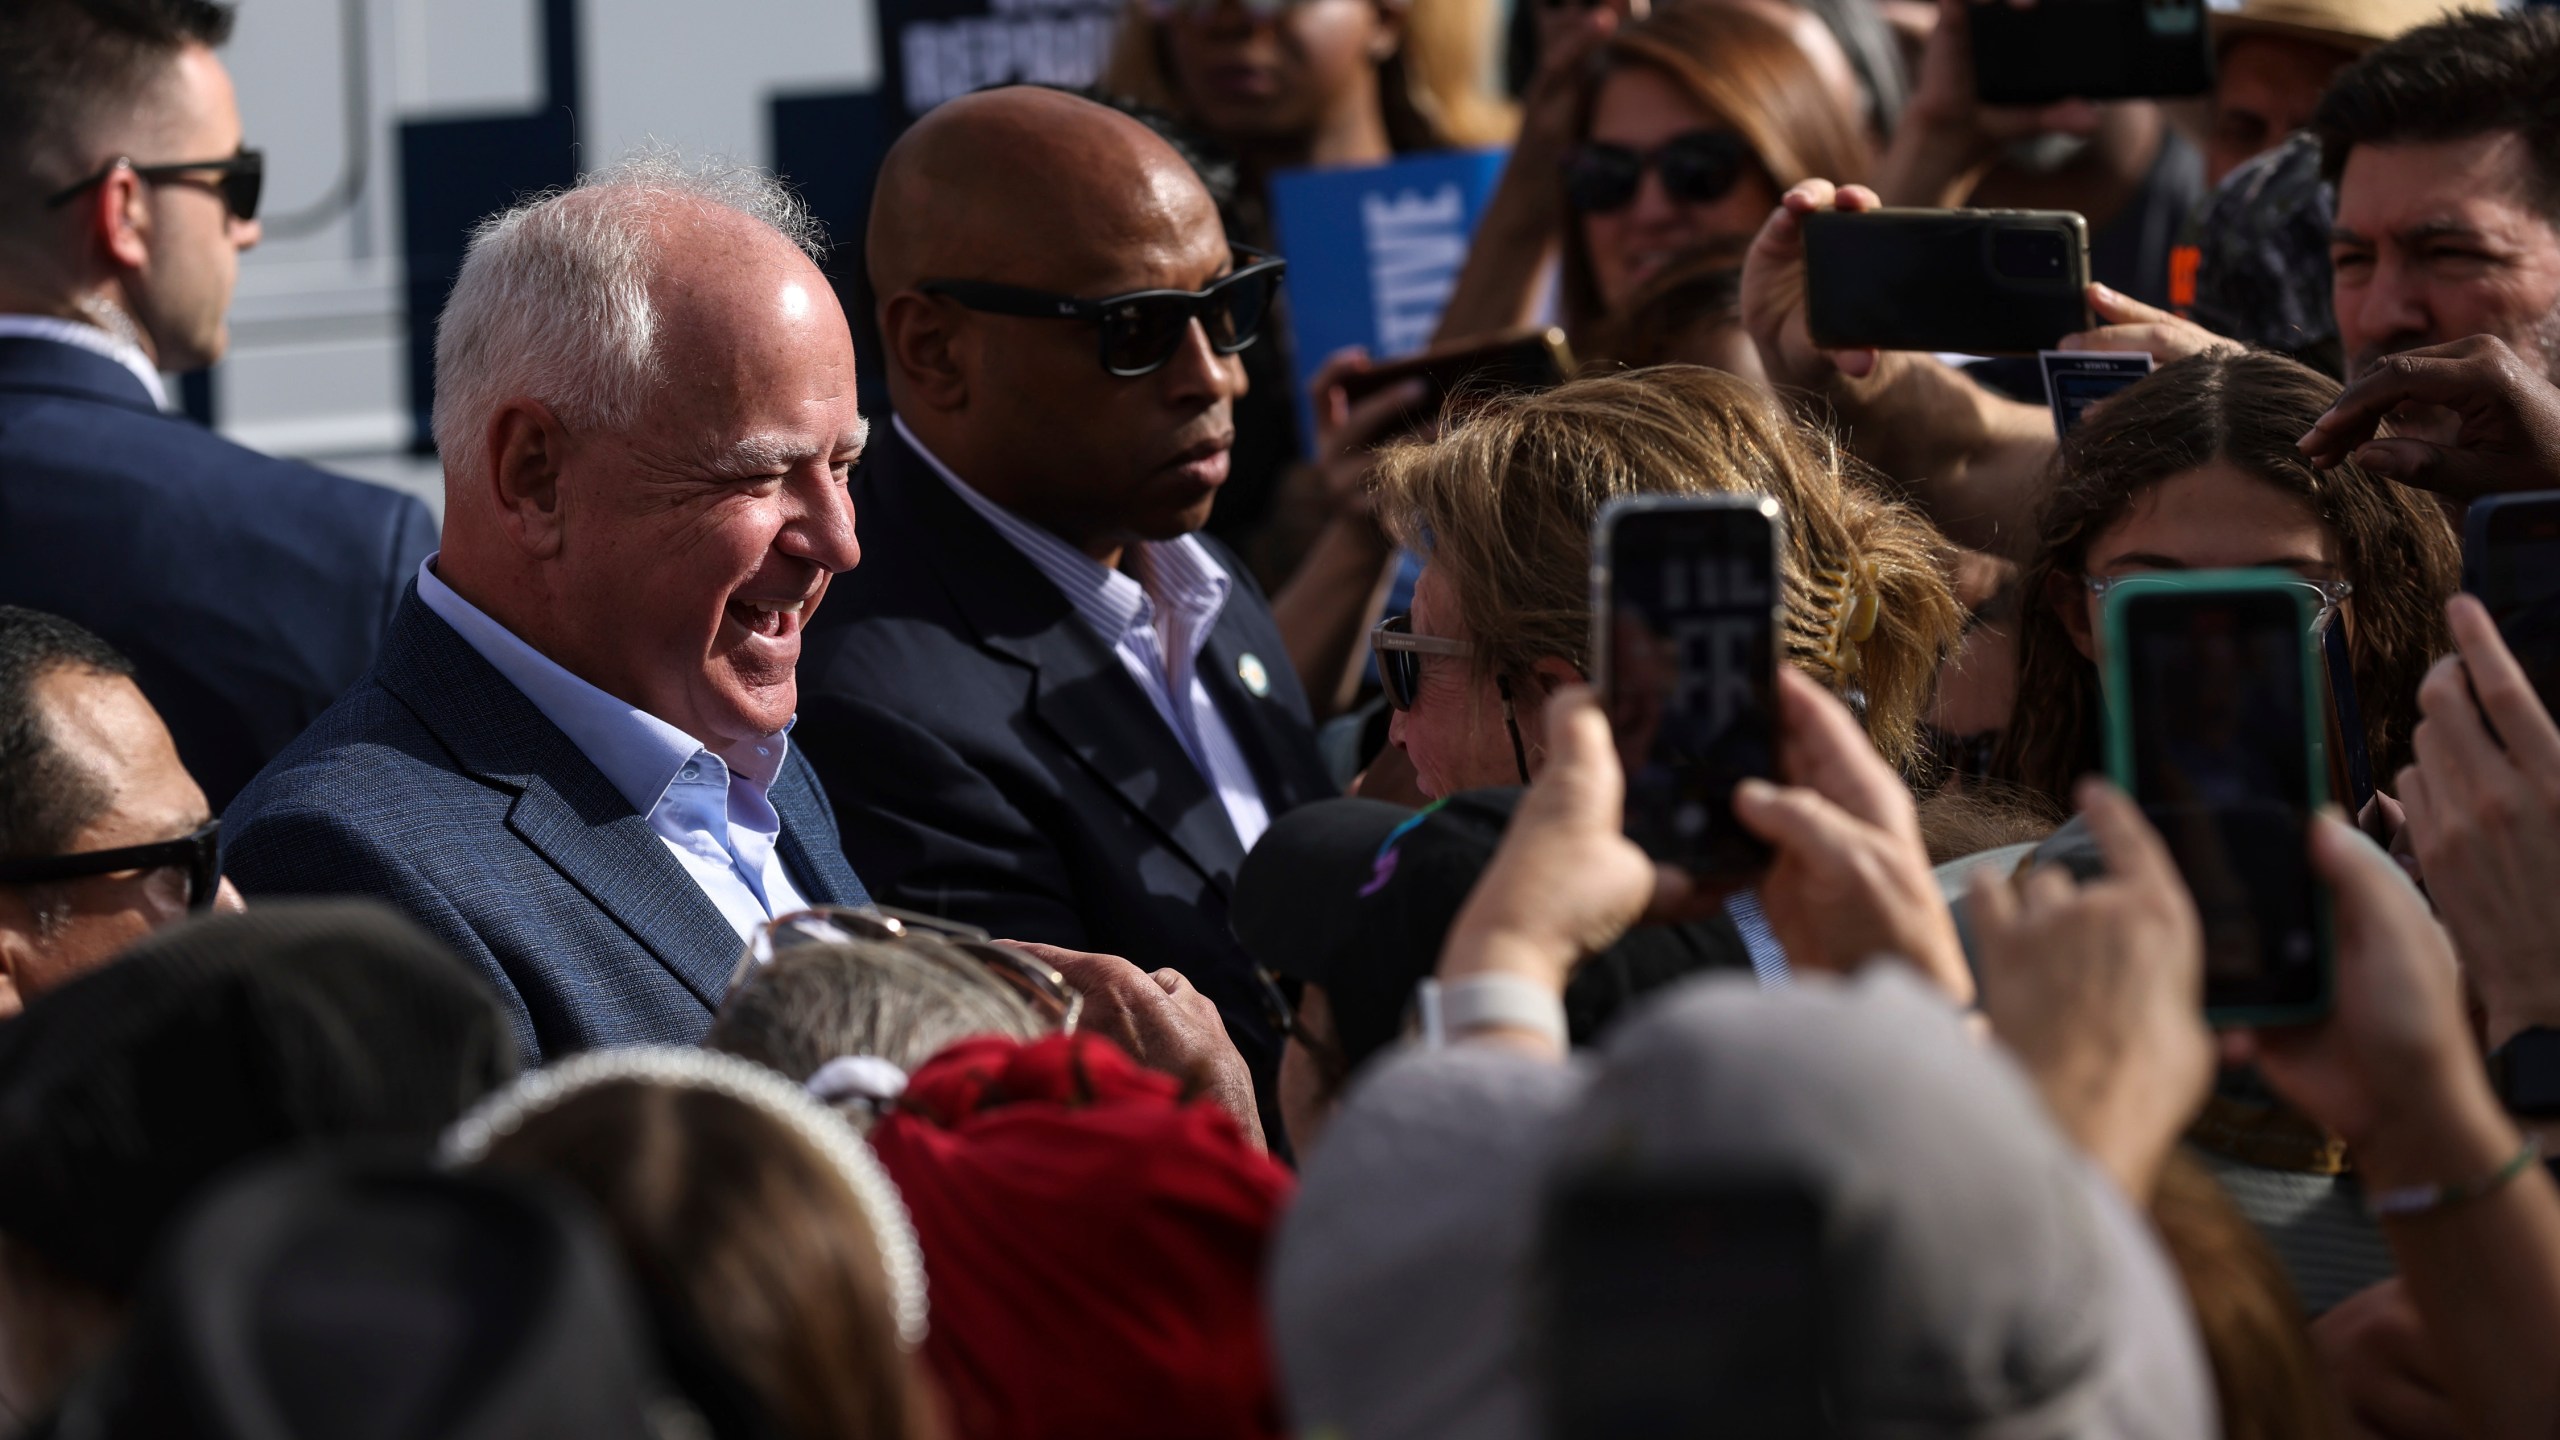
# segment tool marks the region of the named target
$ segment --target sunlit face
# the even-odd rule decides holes
[[[2165,572],[2269,567],[2290,570],[2317,581],[2341,578],[2339,538],[2306,498],[2283,490],[2222,459],[2175,476],[2137,497],[2129,511],[2090,541],[2083,567],[2093,577]],[[2065,593],[2046,597],[2058,608],[2078,650],[2094,663],[2098,656],[2100,602],[2074,577]]]
[[[187,176],[142,186],[150,259],[126,284],[128,309],[153,346],[160,369],[186,372],[213,364],[228,348],[227,314],[237,279],[240,253],[259,243],[258,222],[233,220],[218,190]],[[139,166],[225,158],[237,153],[244,139],[231,79],[211,50],[191,45],[172,63],[163,98],[165,124],[148,127],[152,151],[129,156]]]
[[[1196,319],[1165,366],[1140,377],[1115,377],[1101,366],[1096,328],[1089,324],[964,312],[971,398],[966,419],[977,464],[970,479],[1021,514],[1091,552],[1184,535],[1204,526],[1228,471],[1235,432],[1233,406],[1248,388],[1241,354],[1219,355]],[[1087,226],[1019,257],[1007,282],[1093,299],[1151,289],[1202,290],[1234,270],[1234,254],[1210,199],[1189,174],[1167,171],[1149,195],[1117,195],[1119,215],[1085,217]]]
[[[2269,34],[2243,34],[2223,46],[2218,63],[2212,102],[2212,128],[2206,149],[2207,185],[2218,185],[2236,166],[2270,149],[2309,123],[2332,77],[2354,57],[2346,50],[2292,36]]]
[[[1467,789],[1523,783],[1499,688],[1493,679],[1480,676],[1467,656],[1419,655],[1420,673],[1412,707],[1392,714],[1389,740],[1405,752],[1415,771],[1417,786],[1424,794],[1438,799]],[[1411,609],[1413,634],[1463,640],[1472,638],[1455,612],[1454,600],[1435,567],[1426,565],[1416,584]],[[1534,724],[1535,714],[1517,714],[1517,723]]]
[[[1738,183],[1721,198],[1703,203],[1682,200],[1665,190],[1658,170],[1649,166],[1631,203],[1615,211],[1583,214],[1580,219],[1594,285],[1604,306],[1614,309],[1625,304],[1643,284],[1688,252],[1715,242],[1746,242],[1755,235],[1777,202],[1777,190],[1757,165],[1745,167]],[[1600,83],[1586,139],[1650,155],[1669,139],[1694,131],[1730,129],[1658,70],[1631,65],[1611,70]]]
[[[63,854],[119,849],[186,837],[212,818],[206,798],[183,766],[166,727],[131,679],[64,665],[38,678],[33,687],[37,709],[55,747],[87,770],[108,796],[103,812],[68,839]],[[187,880],[183,869],[165,868],[88,877],[40,887],[0,886],[0,1019],[16,1013],[26,1002],[99,966],[139,939],[187,915]],[[220,904],[237,909],[239,898],[225,881]]]
[[[2425,144],[2359,145],[2350,150],[2340,181],[2331,250],[2335,312],[2351,376],[2360,375],[2382,356],[2480,334],[2497,336],[2540,373],[2560,381],[2560,232],[2526,195],[2534,161],[2522,137],[2512,131],[2462,140]]]
[[[770,234],[738,238],[742,222],[685,237],[700,255],[671,240],[659,287],[668,378],[630,430],[573,433],[560,470],[560,545],[547,583],[561,626],[558,661],[592,683],[685,731],[723,755],[780,731],[796,709],[796,669],[803,629],[832,577],[860,559],[847,483],[867,432],[856,408],[854,355],[845,319],[825,279],[807,260]]]
[[[1346,102],[1377,106],[1377,55],[1391,45],[1389,26],[1376,0],[1303,0],[1260,18],[1234,0],[1225,0],[1207,9],[1186,6],[1162,24],[1175,88],[1186,112],[1209,136],[1242,147],[1305,140]]]

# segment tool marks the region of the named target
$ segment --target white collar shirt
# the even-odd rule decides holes
[[[0,338],[32,338],[52,341],[81,348],[114,361],[132,373],[148,392],[155,408],[168,412],[170,404],[163,379],[148,356],[134,343],[87,322],[50,316],[23,314],[0,314]]]
[[[775,851],[781,823],[767,792],[788,757],[788,729],[740,749],[733,765],[712,753],[689,734],[604,692],[552,661],[464,599],[435,575],[433,554],[419,567],[419,599],[516,688],[589,759],[639,815],[744,941],[768,919],[809,907]]]
[[[899,416],[892,419],[900,435],[946,484],[1060,591],[1084,623],[1115,652],[1209,787],[1215,792],[1243,848],[1249,850],[1271,823],[1267,803],[1230,727],[1198,673],[1199,659],[1232,591],[1233,579],[1195,536],[1135,545],[1129,553],[1135,576],[1105,566],[1046,529],[1018,517],[968,486],[918,439]]]

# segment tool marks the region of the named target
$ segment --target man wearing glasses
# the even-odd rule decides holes
[[[164,725],[133,682],[131,663],[91,633],[57,616],[0,605],[0,1021],[13,1016],[32,998],[98,966],[150,931],[199,911],[240,908],[239,896],[218,874],[217,827],[203,794],[181,763]]]
[[[13,0],[0,7],[0,511],[0,600],[74,617],[132,658],[140,688],[166,718],[182,758],[220,806],[370,665],[407,575],[433,546],[432,520],[416,499],[248,451],[167,412],[162,373],[199,370],[222,358],[240,253],[258,243],[262,156],[245,144],[231,81],[213,51],[231,26],[231,9],[199,0]]]
[[[837,808],[849,858],[885,903],[969,922],[1002,937],[1124,956],[1145,970],[1174,969],[1213,1001],[1268,1101],[1279,1038],[1263,987],[1227,925],[1226,902],[1237,864],[1276,814],[1333,790],[1314,748],[1306,703],[1264,599],[1236,559],[1199,534],[1228,471],[1234,404],[1247,388],[1241,358],[1267,318],[1282,268],[1277,259],[1229,244],[1212,201],[1184,160],[1139,122],[1058,91],[1023,87],[984,92],[939,106],[906,134],[883,165],[868,250],[896,418],[880,427],[855,499],[865,555],[811,631],[799,732]]]

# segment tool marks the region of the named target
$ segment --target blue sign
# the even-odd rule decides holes
[[[1276,244],[1288,263],[1286,287],[1301,430],[1312,446],[1315,430],[1306,385],[1325,358],[1345,346],[1364,345],[1374,359],[1412,354],[1427,345],[1453,289],[1477,223],[1499,177],[1507,151],[1436,152],[1365,168],[1300,170],[1274,174],[1269,185]]]

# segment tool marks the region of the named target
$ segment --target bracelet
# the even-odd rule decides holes
[[[1569,1048],[1568,1028],[1561,998],[1528,980],[1508,974],[1484,974],[1444,983],[1430,977],[1421,981],[1415,997],[1425,1045],[1439,1049],[1471,1032],[1495,1028],[1514,1028],[1540,1034],[1561,1050]]]
[[[2378,1191],[2367,1197],[2365,1207],[2368,1215],[2375,1219],[2406,1218],[2438,1211],[2486,1195],[2516,1178],[2539,1159],[2542,1147],[2538,1136],[2527,1136],[2518,1152],[2495,1172],[2474,1181],[2406,1186]]]

